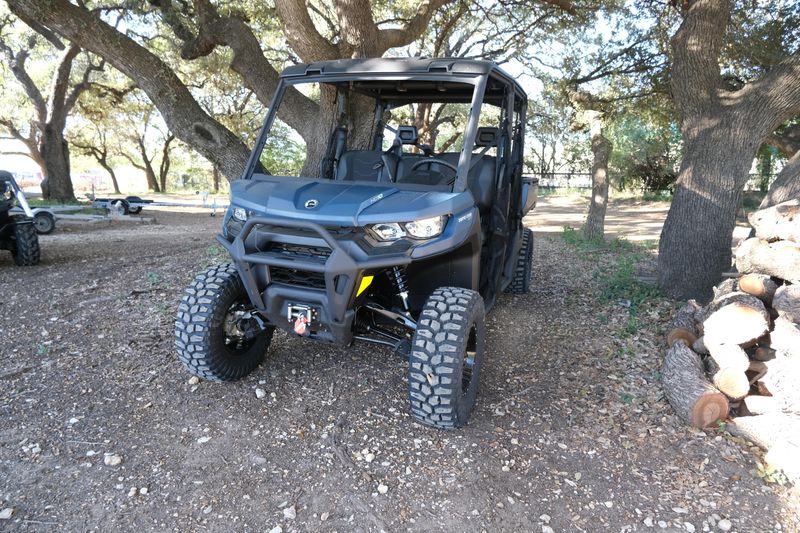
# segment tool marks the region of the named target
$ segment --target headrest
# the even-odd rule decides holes
[[[400,141],[401,144],[408,145],[413,145],[417,144],[418,140],[418,131],[416,126],[411,125],[407,126],[398,126],[397,130],[396,139]]]
[[[496,146],[499,134],[499,128],[495,127],[479,127],[477,131],[475,145],[479,147],[489,147]]]

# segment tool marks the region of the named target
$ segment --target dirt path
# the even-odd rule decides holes
[[[672,307],[665,302],[639,310],[644,329],[626,334],[627,308],[616,303],[598,304],[598,273],[613,267],[613,255],[580,253],[541,232],[536,242],[535,290],[527,296],[504,296],[489,316],[489,355],[478,404],[467,428],[443,433],[413,424],[406,410],[405,362],[378,348],[360,346],[349,351],[276,336],[265,364],[249,377],[234,384],[191,383],[172,351],[172,321],[180,294],[194,274],[210,262],[222,260],[212,242],[220,220],[203,215],[158,213],[159,226],[95,227],[43,237],[43,265],[29,269],[13,268],[9,254],[0,255],[0,500],[0,510],[14,508],[12,518],[0,522],[3,531],[271,531],[426,531],[642,531],[652,527],[688,531],[731,527],[735,531],[798,530],[798,518],[787,489],[765,484],[751,473],[757,457],[725,436],[683,428],[662,398],[658,381],[662,326]],[[561,230],[555,203],[533,218],[543,231]],[[107,465],[105,453],[119,455],[120,464]],[[257,399],[255,388],[265,389],[266,398]]]

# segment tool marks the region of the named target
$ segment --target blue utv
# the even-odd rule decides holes
[[[175,329],[178,357],[191,373],[205,380],[228,381],[242,378],[262,363],[276,327],[295,337],[348,346],[357,341],[385,346],[408,358],[408,394],[411,412],[417,421],[443,429],[464,426],[475,403],[486,347],[485,314],[501,292],[526,293],[530,286],[533,235],[521,222],[536,203],[537,181],[523,178],[523,144],[527,97],[517,82],[491,61],[412,58],[325,61],[286,68],[242,178],[231,183],[231,200],[218,241],[230,253],[231,263],[211,267],[193,280],[180,303]],[[282,120],[301,99],[311,99],[330,110],[331,123],[311,124],[320,142],[302,146],[305,139]]]

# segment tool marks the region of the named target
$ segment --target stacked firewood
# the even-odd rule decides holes
[[[667,338],[669,348],[663,365],[662,378],[666,396],[679,416],[688,423],[701,428],[725,421],[727,430],[768,450],[767,461],[782,469],[793,480],[800,481],[800,400],[800,201],[794,200],[750,214],[748,218],[756,235],[742,242],[736,250],[736,265],[738,272],[715,287],[713,300],[703,307],[691,300],[678,311]]]

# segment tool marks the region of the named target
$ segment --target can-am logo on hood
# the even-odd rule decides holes
[[[319,205],[319,201],[316,199],[311,199],[307,201],[306,200],[305,204],[305,208],[309,209],[313,209],[317,207]]]

